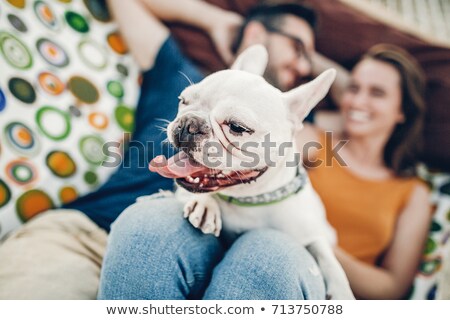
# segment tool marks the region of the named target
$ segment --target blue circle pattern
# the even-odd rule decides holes
[[[6,106],[6,98],[2,90],[0,88],[0,112],[4,110]]]

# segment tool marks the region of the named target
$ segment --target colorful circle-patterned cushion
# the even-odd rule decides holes
[[[138,94],[138,71],[117,31],[117,27],[111,20],[102,0],[48,0],[44,1],[26,0],[0,0],[0,206],[0,238],[35,215],[47,209],[72,201],[79,196],[91,191],[103,183],[115,169],[103,167],[102,162],[108,155],[103,153],[103,144],[108,141],[122,141],[124,132],[132,131],[134,110]]]
[[[446,246],[450,246],[450,175],[439,173],[431,173],[422,168],[422,177],[430,184],[432,191],[433,218],[425,248],[418,272],[416,276],[412,290],[410,294],[410,299],[431,300],[436,298],[436,293],[438,289],[438,284],[439,276],[444,260]],[[448,265],[450,261],[445,261]]]

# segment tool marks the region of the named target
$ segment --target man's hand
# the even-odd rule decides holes
[[[311,55],[312,63],[312,75],[315,77],[322,73],[324,71],[330,68],[334,68],[337,72],[336,79],[333,84],[330,91],[331,97],[336,105],[340,104],[343,94],[347,88],[351,80],[349,71],[337,63],[326,57],[317,52],[313,52]]]
[[[221,15],[219,19],[207,30],[218,52],[223,60],[227,65],[231,65],[234,59],[234,56],[231,49],[234,39],[239,28],[243,24],[243,19],[240,15],[233,12],[227,12]]]
[[[121,33],[131,52],[143,70],[147,70],[153,66],[154,61],[161,46],[169,35],[169,31],[161,22],[179,22],[199,28],[207,32],[214,44],[220,56],[227,65],[231,65],[234,58],[231,47],[239,27],[243,24],[243,19],[240,15],[199,0],[131,0],[127,1],[115,0],[108,0],[108,4],[120,28]]]

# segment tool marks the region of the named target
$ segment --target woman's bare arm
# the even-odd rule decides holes
[[[347,275],[354,293],[358,298],[367,299],[399,299],[405,296],[413,281],[423,249],[431,218],[429,202],[429,193],[426,187],[422,185],[418,185],[412,193],[408,202],[399,217],[394,237],[392,243],[387,251],[380,267],[373,266],[358,260],[348,254],[339,248],[335,249],[336,256],[342,265]]]

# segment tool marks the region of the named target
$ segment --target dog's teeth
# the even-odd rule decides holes
[[[200,182],[200,178],[198,177],[197,176],[194,180],[194,184],[195,182],[196,184]]]
[[[225,175],[221,173],[216,176],[219,178],[224,178],[225,176]]]
[[[201,188],[205,185],[203,183],[200,183],[199,187]]]
[[[187,176],[187,180],[191,183],[195,181],[194,180],[191,176]]]
[[[232,173],[232,171],[230,170],[224,170],[221,172],[225,175],[228,175]]]
[[[204,178],[207,178],[209,176],[206,174],[204,174]]]

